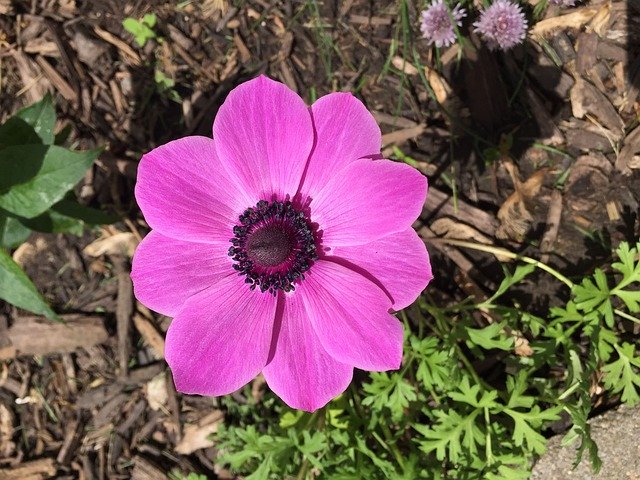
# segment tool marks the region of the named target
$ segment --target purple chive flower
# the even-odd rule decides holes
[[[353,368],[374,371],[398,369],[402,361],[403,324],[389,312],[411,305],[432,278],[428,252],[411,225],[421,211],[427,191],[427,179],[410,166],[379,158],[382,134],[373,117],[359,100],[347,93],[331,93],[309,107],[288,87],[262,76],[234,88],[220,108],[213,124],[213,138],[194,136],[172,141],[144,155],[139,165],[135,196],[152,231],[140,244],[133,258],[132,276],[136,297],[146,306],[174,318],[167,333],[165,354],[179,392],[207,395],[224,395],[239,389],[261,372],[272,390],[292,407],[313,412],[344,391],[352,379]]]
[[[479,32],[483,36],[491,50],[500,49],[505,51],[522,42],[525,38],[527,27],[527,22],[523,13],[519,5],[508,0],[495,0],[489,7],[481,12],[479,21],[474,23],[475,31]]]
[[[457,26],[463,25],[461,21],[466,15],[466,11],[457,4],[452,10],[441,0],[435,0],[428,8],[421,13],[422,20],[420,29],[424,37],[428,40],[430,45],[434,43],[438,47],[446,47],[452,45],[456,40],[454,28],[454,21]]]

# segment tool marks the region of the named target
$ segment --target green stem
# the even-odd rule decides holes
[[[400,452],[394,440],[390,430],[388,426],[385,422],[380,422],[379,424],[382,430],[387,445],[391,451],[403,472],[405,471],[405,465],[404,458]]]
[[[637,324],[640,324],[640,319],[637,318],[625,312],[618,309],[614,309],[614,313],[615,313],[620,316]]]
[[[464,241],[446,238],[439,238],[437,239],[430,239],[430,241],[436,241],[455,246],[472,249],[506,257],[512,259],[521,261],[532,265],[550,274],[573,290],[574,283],[562,274],[544,263],[530,257],[517,254],[503,248],[491,245]]]
[[[325,416],[325,406],[315,412],[311,415],[306,423],[305,427],[308,431],[312,425],[314,425],[312,428],[322,429],[324,425],[323,421]],[[307,472],[310,466],[310,463],[306,457],[305,457],[298,473],[296,476],[296,480],[304,480],[307,474]]]

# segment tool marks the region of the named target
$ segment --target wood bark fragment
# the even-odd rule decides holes
[[[165,342],[163,337],[157,330],[151,321],[139,314],[134,314],[133,319],[135,327],[149,347],[151,348],[156,359],[160,359],[164,358],[164,352]]]
[[[56,460],[59,464],[65,465],[69,463],[75,455],[75,451],[80,442],[81,424],[77,419],[70,422],[66,427],[66,431],[63,443],[58,453]]]
[[[77,94],[69,84],[51,65],[43,56],[40,55],[36,57],[36,62],[41,68],[44,74],[49,80],[56,90],[67,100],[75,104],[78,104],[79,99]]]
[[[54,460],[49,458],[42,459],[24,462],[13,468],[5,469],[0,469],[0,479],[5,480],[41,480],[53,477],[56,473],[57,469]]]
[[[140,456],[136,456],[133,458],[134,466],[132,473],[132,480],[168,480],[167,475],[160,469],[147,460]]]
[[[118,48],[130,62],[133,65],[138,66],[141,64],[141,60],[138,54],[126,43],[111,33],[95,25],[94,31],[99,37]]]
[[[432,187],[429,190],[424,210],[430,217],[437,213],[440,216],[447,216],[455,218],[474,227],[489,236],[494,237],[499,224],[494,215],[471,205],[460,199],[457,200],[457,209],[454,205],[453,198],[449,195]]]
[[[130,275],[127,269],[124,267],[125,259],[120,257],[117,268],[118,293],[117,300],[116,313],[118,337],[118,358],[121,376],[126,376],[128,373],[128,366],[130,354],[130,326],[134,303],[133,292],[133,287]]]
[[[553,249],[553,245],[557,237],[560,225],[562,210],[562,194],[557,190],[553,190],[551,197],[546,223],[547,227],[540,243],[540,249],[542,253],[541,260],[543,263],[547,263],[549,259],[550,253]]]
[[[8,356],[12,353],[10,349],[0,350],[0,361],[24,355],[48,355],[54,353],[71,352],[80,347],[85,348],[104,342],[108,339],[108,333],[104,327],[102,317],[77,315],[73,315],[62,315],[64,323],[55,323],[41,317],[32,316],[18,318],[8,330],[8,338],[15,351],[14,356]]]

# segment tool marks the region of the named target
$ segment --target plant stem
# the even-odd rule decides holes
[[[446,238],[438,238],[436,239],[430,239],[430,241],[438,241],[450,245],[486,252],[531,264],[550,274],[566,285],[571,289],[574,287],[574,283],[561,273],[544,263],[530,257],[520,255],[503,248],[491,245]]]

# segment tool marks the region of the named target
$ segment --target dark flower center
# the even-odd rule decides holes
[[[289,232],[281,225],[273,225],[258,230],[248,237],[246,245],[247,255],[250,260],[264,267],[271,267],[279,265],[287,259],[291,253],[295,244]]]
[[[286,292],[294,289],[294,282],[304,279],[303,273],[308,270],[317,257],[315,237],[309,222],[304,213],[295,209],[291,202],[275,202],[259,201],[255,207],[248,208],[239,218],[240,223],[233,228],[234,237],[230,241],[233,245],[228,252],[235,262],[233,268],[246,277],[246,281],[252,289],[259,287],[262,292],[268,291],[274,295],[279,289]]]

